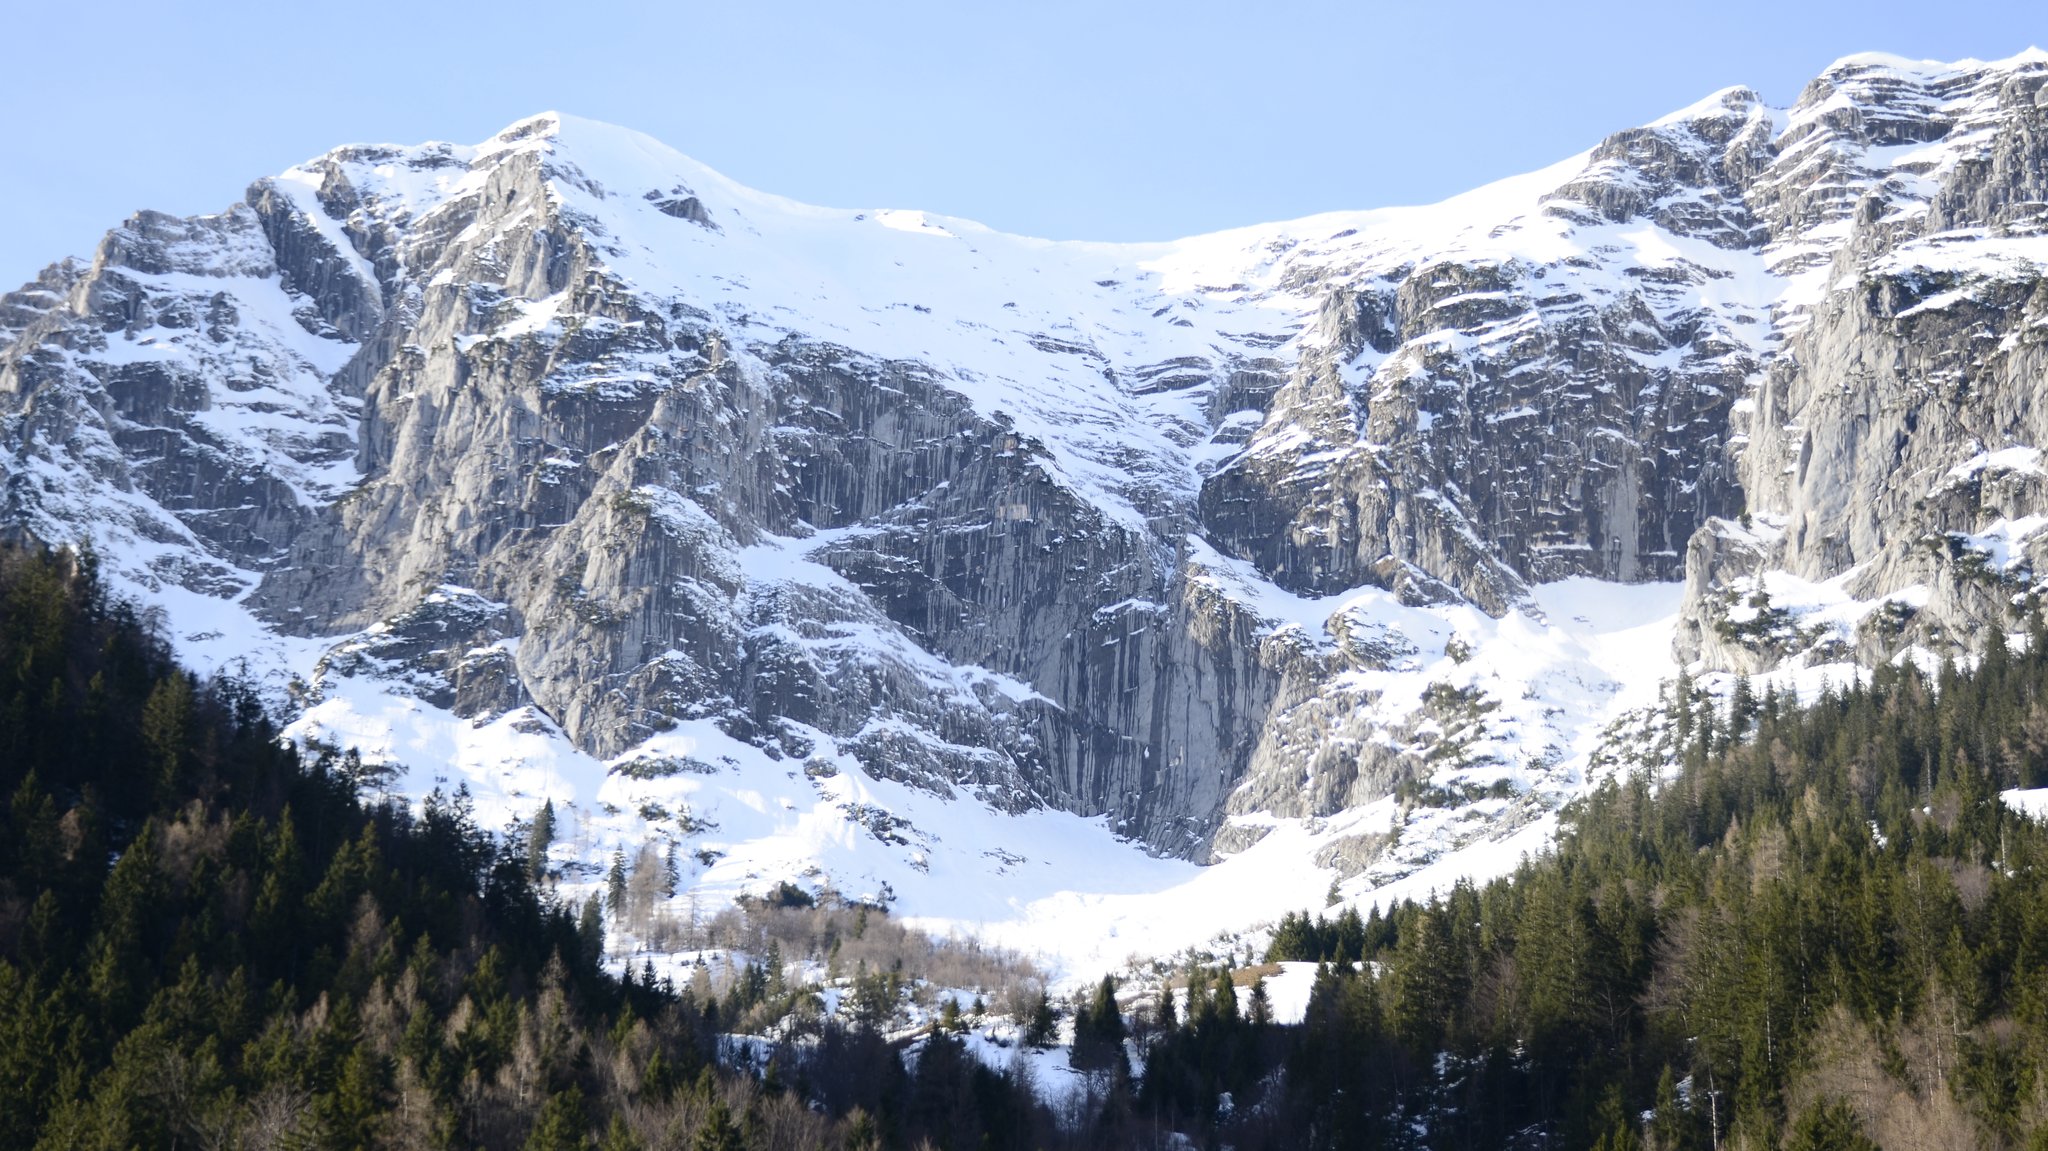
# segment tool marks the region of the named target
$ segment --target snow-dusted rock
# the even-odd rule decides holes
[[[1492,868],[1583,784],[1590,754],[1616,710],[1653,700],[1685,580],[1677,651],[1708,669],[1758,671],[1801,661],[1879,658],[2009,625],[2048,532],[2039,387],[2048,364],[2047,54],[1987,64],[1844,59],[1784,111],[1733,88],[1549,168],[1427,207],[1344,212],[1154,245],[1054,244],[919,212],[816,209],[743,188],[641,134],[548,113],[477,146],[346,147],[252,186],[243,204],[189,221],[144,212],[109,234],[91,263],[63,262],[0,302],[6,523],[49,540],[93,539],[119,583],[165,611],[170,637],[200,665],[244,668],[295,710],[298,731],[473,783],[497,817],[560,798],[590,852],[650,834],[688,842],[695,888],[722,891],[794,876],[891,891],[944,915],[943,884],[983,883],[1020,923],[1093,879],[1033,875],[1057,812],[1236,876],[1282,876],[1287,900],[1366,890],[1448,857]],[[1137,869],[1191,894],[1257,886]]]

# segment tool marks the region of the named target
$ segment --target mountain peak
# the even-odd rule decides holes
[[[1682,126],[1704,120],[1746,115],[1753,109],[1763,105],[1763,99],[1753,88],[1738,85],[1723,88],[1686,107],[1678,109],[1644,126],[1651,129]]]
[[[1901,417],[1914,404],[2028,394],[2039,220],[2033,74],[1898,80],[1964,68],[1849,57],[1790,114],[1734,87],[1546,168],[1428,206],[1342,212],[1150,245],[1026,240],[924,212],[817,208],[747,189],[642,132],[547,110],[475,143],[341,147],[259,185],[218,218],[138,217],[109,258],[0,300],[0,515],[54,541],[91,534],[119,586],[169,613],[165,632],[205,671],[242,666],[292,708],[293,732],[414,768],[469,781],[492,822],[524,816],[547,795],[598,850],[660,834],[687,848],[689,886],[713,895],[813,873],[938,914],[1019,916],[1144,862],[1108,831],[1318,900],[1334,874],[1357,896],[1551,814],[1593,775],[1600,733],[1669,670],[1669,622],[1691,580],[1689,660],[1761,672],[1813,653],[1875,659],[1969,635],[2016,589],[1991,586],[2048,516],[2034,473],[2035,409]],[[1145,882],[1198,902],[1203,882],[1161,863]],[[1852,516],[1840,476],[1897,489]],[[1205,905],[1192,943],[1239,912]],[[1974,342],[1996,321],[2013,352]]]
[[[1963,59],[1951,61],[1917,59],[1885,52],[1865,52],[1846,55],[1837,59],[1821,71],[1821,78],[1828,79],[1876,71],[1885,71],[1922,78],[1932,78],[1968,72],[2010,71],[2048,65],[2048,50],[2031,46],[2017,54],[1997,60]]]
[[[556,110],[546,110],[522,118],[513,122],[492,137],[496,141],[509,144],[537,137],[554,137],[559,135],[563,127],[564,115]]]

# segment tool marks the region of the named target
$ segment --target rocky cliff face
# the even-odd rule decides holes
[[[1155,852],[1205,859],[1242,852],[1278,827],[1308,827],[1318,864],[1368,878],[1538,817],[1575,788],[1621,675],[1545,604],[1556,581],[1686,582],[1680,652],[1710,669],[1750,670],[1961,643],[2013,616],[2047,518],[2037,404],[2048,334],[2048,56],[1984,65],[1845,59],[1783,111],[1735,88],[1550,168],[1426,208],[1343,213],[1159,245],[1047,244],[919,213],[817,210],[741,188],[643,136],[550,113],[474,147],[344,148],[251,187],[242,205],[190,221],[143,213],[0,303],[7,522],[48,539],[91,539],[195,659],[268,677],[310,738],[379,740],[388,757],[518,761],[495,777],[510,815],[574,784],[535,762],[596,764],[580,801],[612,835],[637,816],[717,868],[742,837],[681,804],[702,777],[758,769],[803,779],[838,817],[928,866],[934,838],[864,789],[1100,817]]]
[[[1748,514],[1743,524],[1710,520],[1692,540],[1681,650],[1713,667],[1746,672],[1974,649],[1990,628],[2017,630],[2041,546],[2043,416],[2036,399],[2048,374],[2048,279],[2048,67],[2034,55],[2005,65],[1904,68],[1871,59],[1844,62],[1810,85],[1786,118],[1772,168],[1789,173],[1765,183],[1793,233],[1774,247],[1793,287],[1778,322],[1780,349],[1734,411]],[[1794,174],[1822,173],[1797,197]]]

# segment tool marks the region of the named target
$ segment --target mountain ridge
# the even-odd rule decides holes
[[[345,146],[252,186],[244,205],[188,221],[144,212],[108,235],[91,265],[61,264],[0,303],[7,523],[49,540],[95,537],[121,584],[162,609],[186,659],[247,669],[296,719],[293,732],[472,781],[496,818],[516,819],[553,794],[587,827],[588,851],[651,836],[695,847],[690,884],[712,894],[799,876],[942,904],[945,882],[1010,883],[1040,814],[1070,813],[1080,860],[1094,819],[1163,856],[1232,861],[1262,883],[1309,859],[1294,887],[1369,899],[1466,851],[1509,864],[1594,770],[1599,735],[1678,665],[1610,642],[1664,616],[1694,671],[1776,673],[1808,684],[1880,660],[1969,646],[2031,578],[2034,418],[2023,380],[2038,379],[2043,52],[1982,65],[1844,57],[1783,111],[1732,88],[1550,167],[1428,206],[1334,213],[1145,245],[1028,240],[926,212],[813,208],[746,189],[642,135],[551,113],[524,119],[482,145]],[[1922,383],[1899,380],[1874,413],[1836,410],[1837,367],[1879,358],[1906,323],[1934,372],[1982,362],[1989,384],[1925,415]],[[1859,431],[1882,419],[1937,471],[1986,460],[1939,501],[1898,488]],[[1951,554],[1889,527],[1819,548],[1812,525],[1865,495]],[[1788,442],[1860,477],[1845,487],[1786,460]],[[2011,339],[1992,361],[1967,349],[1984,323]],[[1171,886],[1192,873],[1137,869]]]

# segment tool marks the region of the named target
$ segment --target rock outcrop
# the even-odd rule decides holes
[[[1934,654],[1979,648],[1989,627],[2016,631],[2047,541],[2040,452],[2048,425],[2039,397],[2048,375],[2048,60],[2036,54],[1996,66],[1919,66],[1861,57],[1837,65],[1803,92],[1777,142],[1768,189],[1782,237],[1768,251],[1792,284],[1795,308],[1780,308],[1778,351],[1735,411],[1747,524],[1709,521],[1693,539],[1682,649],[1714,668],[1744,672],[1840,662],[1868,665],[1915,649]]]
[[[1687,583],[1681,654],[1707,668],[1745,671],[1972,643],[1986,626],[2012,626],[2048,535],[2041,384],[2048,362],[2048,55],[1991,64],[1841,61],[1783,112],[1736,88],[1551,168],[1426,208],[1337,214],[1159,245],[1051,245],[919,213],[809,209],[739,187],[641,135],[549,113],[474,147],[343,148],[254,187],[226,213],[184,220],[143,212],[109,234],[89,264],[63,262],[0,302],[6,522],[49,540],[93,539],[118,578],[166,608],[179,641],[223,664],[250,651],[203,620],[230,607],[261,621],[279,696],[311,709],[346,678],[482,724],[518,711],[596,758],[623,764],[670,732],[709,730],[823,778],[845,757],[873,778],[1015,811],[1046,807],[1102,816],[1155,851],[1204,859],[1254,843],[1274,819],[1325,820],[1399,793],[1523,820],[1576,787],[1567,738],[1515,735],[1460,655],[1459,609],[1541,622],[1531,589],[1569,577]],[[1399,828],[1346,837],[1318,861],[1348,874],[1391,849]]]

